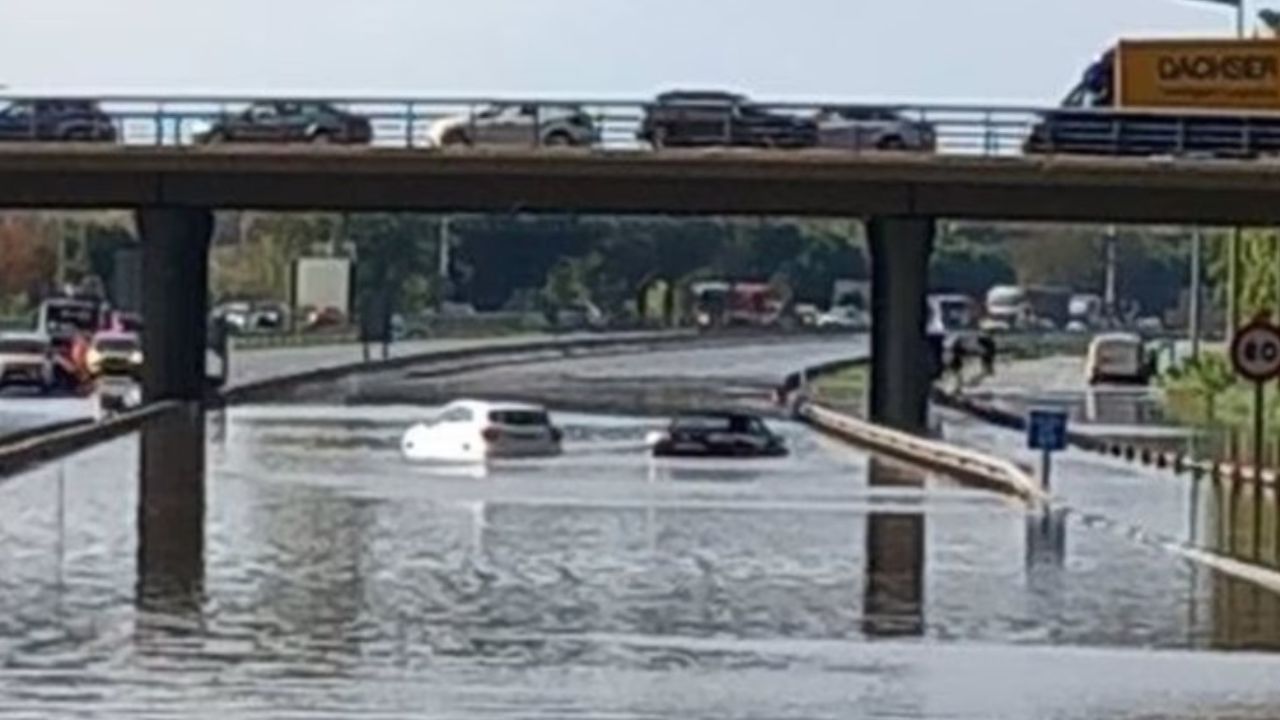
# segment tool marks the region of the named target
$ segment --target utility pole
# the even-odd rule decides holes
[[[1233,337],[1240,325],[1239,290],[1239,259],[1242,230],[1237,225],[1228,238],[1227,256],[1226,327],[1228,341]],[[1193,0],[1202,4],[1225,5],[1234,7],[1236,11],[1235,22],[1236,37],[1243,40],[1246,36],[1247,0]]]
[[[439,247],[438,267],[439,289],[437,296],[437,311],[443,310],[449,289],[450,280],[451,246],[452,242],[451,231],[451,219],[448,215],[441,219],[438,243]]]
[[[1108,225],[1104,242],[1105,264],[1105,274],[1104,305],[1109,316],[1114,320],[1119,318],[1117,302],[1116,253],[1116,237],[1117,231],[1115,225]]]
[[[1201,344],[1201,299],[1202,277],[1202,236],[1200,227],[1196,226],[1192,229],[1191,243],[1189,313],[1189,332],[1191,347],[1191,360],[1198,360],[1200,356]]]

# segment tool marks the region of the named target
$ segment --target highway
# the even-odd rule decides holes
[[[137,717],[140,712],[173,716],[513,718],[542,717],[943,718],[1274,718],[1280,711],[1280,658],[1243,651],[1280,649],[1276,597],[1187,564],[1158,547],[1070,520],[1060,543],[1008,499],[885,464],[787,423],[774,423],[794,448],[790,459],[761,462],[650,462],[641,438],[660,419],[556,412],[568,435],[564,458],[499,464],[482,473],[409,465],[396,451],[400,431],[428,410],[414,405],[347,405],[342,387],[326,402],[237,407],[210,418],[205,589],[194,608],[143,611],[134,604],[138,441],[128,437],[0,484],[0,711],[0,717]],[[731,389],[814,359],[815,347],[773,346],[746,351],[715,348],[479,371],[472,377],[589,380],[596,385],[673,376]]]
[[[359,344],[343,344],[259,349],[233,352],[228,386],[231,387],[283,377],[318,369],[360,362],[364,355]],[[97,397],[80,398],[68,397],[47,398],[15,389],[0,396],[0,435],[56,422],[95,417],[97,412]],[[546,336],[516,335],[502,338],[456,339],[437,339],[401,342],[393,344],[391,354],[395,357],[438,351],[448,351],[484,346],[500,346],[535,340]],[[218,372],[218,361],[211,358],[210,374]],[[372,347],[373,357],[380,358],[380,348]]]

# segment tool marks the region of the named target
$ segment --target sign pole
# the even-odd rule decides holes
[[[1043,489],[1046,493],[1050,493],[1052,489],[1051,481],[1052,461],[1052,454],[1050,449],[1046,448],[1042,450],[1042,485]]]
[[[1259,380],[1255,385],[1254,408],[1254,430],[1252,463],[1255,470],[1254,480],[1257,487],[1261,488],[1261,470],[1263,466],[1263,460],[1262,456],[1264,445],[1263,439],[1265,428],[1265,383]]]

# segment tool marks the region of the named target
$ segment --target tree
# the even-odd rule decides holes
[[[55,242],[32,217],[20,215],[6,215],[0,218],[0,279],[0,302],[12,306],[26,306],[53,280],[57,264],[57,251]]]

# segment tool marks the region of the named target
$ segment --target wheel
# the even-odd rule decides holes
[[[228,139],[226,133],[220,130],[214,130],[207,134],[204,139],[204,143],[212,145],[221,144],[225,143]]]
[[[655,150],[661,150],[666,146],[668,134],[667,129],[663,126],[655,126],[650,133],[650,143]]]
[[[446,132],[441,139],[441,145],[445,147],[468,147],[472,145],[471,141],[465,130],[456,128]]]
[[[319,130],[312,134],[310,139],[313,144],[320,145],[328,145],[333,143],[334,139],[331,133],[325,130]]]
[[[894,136],[890,136],[881,139],[877,144],[877,149],[889,151],[901,151],[907,148],[902,138]]]
[[[565,132],[558,131],[552,133],[543,140],[543,145],[547,147],[568,147],[574,144],[573,139]]]

